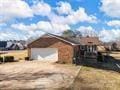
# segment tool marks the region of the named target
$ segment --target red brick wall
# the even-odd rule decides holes
[[[30,55],[30,48],[58,48],[58,60],[61,64],[63,62],[68,63],[72,63],[73,55],[74,55],[73,51],[74,47],[72,45],[60,40],[55,38],[49,38],[51,37],[47,38],[41,38],[35,41],[28,45],[29,53],[29,57]]]

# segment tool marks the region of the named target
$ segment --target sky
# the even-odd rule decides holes
[[[99,36],[102,41],[107,42],[111,41],[120,40],[120,0],[0,0],[0,40],[26,40],[30,38],[31,37],[37,37],[47,32],[55,34],[60,34],[64,31],[69,30],[77,30],[81,32],[83,34],[86,32],[94,32]]]

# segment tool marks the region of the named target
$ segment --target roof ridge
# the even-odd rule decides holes
[[[54,34],[48,33],[46,33],[36,39],[29,43],[27,44],[30,44],[35,41],[42,37],[42,36],[46,35],[46,34],[56,38],[63,41],[68,43],[72,45],[80,45],[80,43],[76,43],[69,40],[68,39],[61,36],[59,36]]]

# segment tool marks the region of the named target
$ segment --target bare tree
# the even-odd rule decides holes
[[[82,35],[80,31],[74,30],[75,31],[71,30],[67,30],[63,32],[62,35],[64,37],[82,37]]]
[[[74,31],[70,30],[67,30],[63,32],[62,35],[64,37],[75,37],[75,35]]]

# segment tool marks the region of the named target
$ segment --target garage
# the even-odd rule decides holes
[[[36,60],[41,61],[41,60],[43,61],[48,60],[57,61],[59,63],[73,63],[73,58],[76,58],[76,53],[78,53],[79,49],[79,42],[74,41],[70,39],[70,40],[63,37],[51,34],[45,34],[40,37],[36,39],[29,43],[28,44],[28,56],[30,59],[31,60]]]
[[[38,60],[56,60],[57,62],[58,58],[58,49],[56,48],[31,48],[31,59]]]

